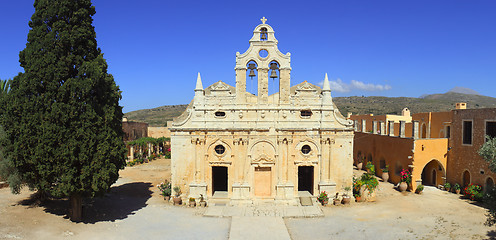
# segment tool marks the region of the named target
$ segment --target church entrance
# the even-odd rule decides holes
[[[213,167],[212,168],[212,187],[213,193],[214,195],[216,191],[223,191],[227,192],[228,190],[228,168],[226,167],[221,167],[215,166]]]
[[[314,172],[314,167],[312,166],[299,166],[298,169],[298,191],[307,191],[311,193],[313,196],[313,192]]]
[[[271,179],[272,179],[271,174],[271,167],[255,167],[254,181],[254,192],[255,196],[260,197],[270,197],[271,195],[271,188],[272,184]]]

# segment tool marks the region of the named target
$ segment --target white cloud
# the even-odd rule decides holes
[[[389,85],[385,84],[386,85],[368,83],[360,82],[362,81],[353,80],[352,79],[350,84],[344,82],[340,79],[339,78],[335,81],[330,81],[330,87],[332,91],[341,92],[349,92],[354,90],[371,91],[384,91],[392,89],[393,88]],[[317,85],[323,86],[323,81],[322,81]]]

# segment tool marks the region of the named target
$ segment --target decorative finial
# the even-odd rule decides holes
[[[264,25],[267,20],[265,17],[264,17],[261,19],[259,20],[261,20]]]
[[[203,88],[201,78],[199,71],[198,73],[197,80],[195,90],[203,90]]]
[[[329,82],[327,73],[326,72],[324,81],[323,85],[323,89],[321,90],[325,91],[329,91],[331,90],[330,87],[330,82]]]

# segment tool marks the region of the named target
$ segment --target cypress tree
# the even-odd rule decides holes
[[[95,9],[90,0],[35,0],[34,5],[35,11],[29,23],[30,28],[25,49],[19,55],[20,66],[25,70],[13,79],[10,91],[6,98],[5,110],[2,120],[6,136],[6,145],[5,152],[12,161],[22,183],[27,185],[31,188],[56,197],[69,197],[71,203],[70,216],[72,221],[80,221],[82,217],[82,199],[88,197],[102,196],[118,178],[118,171],[125,166],[125,146],[123,142],[122,119],[122,107],[117,103],[121,98],[121,93],[112,76],[107,73],[107,64],[96,41],[96,35],[92,22]]]

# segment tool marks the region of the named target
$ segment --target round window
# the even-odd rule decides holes
[[[311,150],[311,147],[309,145],[305,145],[301,148],[301,152],[304,154],[309,154]]]
[[[217,145],[215,148],[215,152],[218,154],[223,154],[225,151],[225,147],[222,145]]]
[[[268,57],[268,53],[269,54],[267,50],[263,49],[259,51],[259,55],[261,58],[265,58]]]

